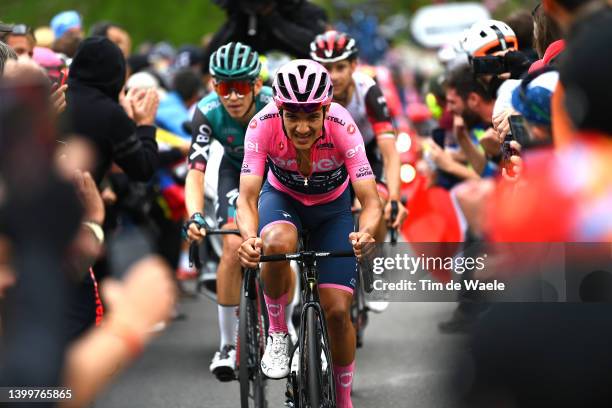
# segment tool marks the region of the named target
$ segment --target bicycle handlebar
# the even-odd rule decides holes
[[[302,252],[287,254],[263,255],[260,258],[260,262],[271,262],[293,260],[301,260],[307,257],[311,256],[315,258],[328,258],[351,257],[355,257],[354,251],[337,251],[333,252],[315,251],[302,251]]]
[[[391,200],[391,215],[390,213],[391,222],[395,222],[399,210],[397,201],[393,200],[392,202]],[[395,228],[391,228],[390,231],[390,238],[391,244],[396,244],[397,242],[397,229]]]
[[[189,266],[191,267],[195,266],[199,270],[202,266],[202,264],[199,255],[199,244],[197,241],[193,241],[190,245],[189,250]],[[236,235],[240,236],[239,230],[235,229],[211,229],[205,228],[205,235]]]

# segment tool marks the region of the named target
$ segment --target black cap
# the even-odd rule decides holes
[[[612,104],[612,53],[610,53],[610,44],[612,44],[612,11],[608,9],[590,17],[587,24],[582,24],[579,30],[571,38],[564,53],[560,66],[560,78],[565,90],[565,107],[568,114],[577,129],[581,130],[601,132],[612,135],[612,121],[610,117],[610,108]]]

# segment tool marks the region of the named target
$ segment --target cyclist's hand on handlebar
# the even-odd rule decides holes
[[[360,261],[362,255],[365,255],[364,249],[364,245],[368,243],[375,243],[375,239],[367,232],[352,232],[349,236],[349,240],[352,244],[355,255]]]
[[[261,238],[257,237],[252,237],[243,242],[240,247],[238,251],[240,262],[244,267],[249,268],[257,268],[259,265],[259,261],[261,254],[261,250],[263,246],[263,242]]]
[[[394,220],[392,218],[392,202],[391,200],[386,203],[384,211],[384,218],[386,222],[387,227],[396,229],[400,227],[404,221],[408,214],[406,209],[400,201],[396,201],[397,205],[397,213]]]
[[[187,239],[191,242],[196,241],[201,241],[205,237],[206,233],[205,227],[206,225],[203,217],[201,213],[196,213],[183,225],[183,238]]]

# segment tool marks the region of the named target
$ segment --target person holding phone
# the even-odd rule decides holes
[[[529,75],[523,80],[520,86],[515,89],[512,99],[513,107],[519,115],[510,116],[509,121],[512,136],[507,145],[510,153],[507,158],[508,163],[502,170],[502,175],[509,180],[516,180],[521,173],[523,165],[520,152],[530,148],[549,145],[553,142],[551,107],[552,96],[559,80],[559,73],[549,68],[545,68]]]

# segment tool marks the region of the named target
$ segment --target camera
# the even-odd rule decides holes
[[[511,78],[516,79],[520,78],[530,67],[530,61],[524,54],[518,51],[511,51],[502,56],[490,56],[474,57],[470,59],[472,69],[475,75],[493,75],[497,76],[506,73],[511,73]]]

